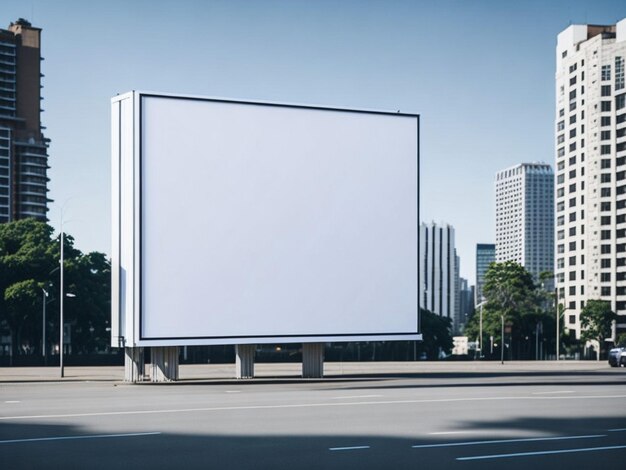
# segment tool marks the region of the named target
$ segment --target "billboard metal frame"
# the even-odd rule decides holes
[[[118,116],[112,111],[112,227],[113,231],[112,242],[112,318],[111,327],[112,343],[113,347],[249,344],[328,342],[421,340],[419,304],[419,258],[415,259],[417,274],[416,299],[417,311],[415,332],[381,333],[301,334],[216,336],[191,336],[149,337],[143,335],[144,310],[143,305],[143,207],[142,200],[144,183],[143,172],[142,126],[143,120],[143,98],[171,99],[271,107],[395,116],[414,118],[416,123],[417,149],[417,211],[416,218],[418,225],[420,218],[420,196],[419,192],[420,164],[420,114],[374,110],[342,108],[311,105],[239,100],[189,95],[135,91],[112,97],[112,106],[118,105]],[[132,230],[133,234],[133,271],[132,276],[133,288],[130,312],[121,304],[125,289],[120,263],[121,250],[123,235],[122,230],[123,204],[121,192],[123,186],[120,170],[124,141],[121,128],[124,119],[121,104],[126,99],[130,105],[133,122],[132,144],[133,190]],[[419,230],[417,230],[416,248],[419,254]]]

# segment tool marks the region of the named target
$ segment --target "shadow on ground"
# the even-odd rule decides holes
[[[241,469],[448,469],[552,469],[558,466],[580,469],[597,468],[599,463],[614,468],[621,468],[626,458],[626,448],[615,448],[598,451],[494,458],[462,462],[456,458],[587,448],[626,447],[626,432],[615,431],[626,427],[626,408],[621,408],[621,415],[614,418],[564,419],[532,418],[509,421],[475,421],[459,423],[459,428],[467,430],[467,434],[451,436],[421,435],[418,422],[414,438],[358,434],[350,435],[335,435],[330,428],[327,435],[286,435],[252,429],[239,429],[237,434],[190,434],[168,433],[166,421],[158,427],[140,428],[139,424],[121,423],[117,430],[88,430],[74,425],[0,421],[0,457],[2,469],[46,469],[51,468],[74,469]],[[558,437],[575,437],[574,439],[513,442],[501,442],[508,439]],[[468,444],[486,440],[499,442]],[[131,433],[155,433],[159,434],[127,435]],[[412,446],[436,446],[416,448]]]

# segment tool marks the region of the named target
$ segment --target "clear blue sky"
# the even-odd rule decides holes
[[[52,141],[50,150],[51,223],[58,228],[61,205],[65,204],[66,227],[82,250],[110,252],[110,96],[134,89],[356,108],[375,108],[420,113],[422,117],[422,154],[421,207],[423,221],[445,221],[455,226],[462,276],[474,281],[475,243],[494,242],[494,175],[497,170],[522,162],[543,161],[553,164],[554,62],[556,35],[571,23],[612,24],[626,16],[625,0],[553,1],[460,0],[420,1],[331,1],[89,0],[66,1],[2,0],[0,27],[22,16],[43,29],[44,124]]]

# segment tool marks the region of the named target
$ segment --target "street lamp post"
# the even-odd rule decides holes
[[[565,298],[564,300],[563,307],[564,307],[562,312],[558,311],[560,306],[557,299],[556,306],[556,360],[559,361],[560,349],[560,319],[569,308],[565,306]]]
[[[63,378],[64,374],[63,351],[64,331],[63,324],[64,326],[64,244],[63,221],[63,216],[61,216],[60,235],[60,308],[60,341],[59,345],[60,363],[60,377]]]
[[[505,345],[504,336],[504,315],[501,315],[501,360],[501,364],[504,364],[504,349]]]
[[[478,307],[480,307],[479,314],[479,359],[482,359],[483,355],[483,307],[486,302],[486,298],[482,297]]]
[[[47,361],[46,338],[46,299],[48,296],[48,292],[43,288],[41,288],[43,295],[43,313],[42,318],[43,316],[42,325],[42,355],[44,359],[44,365],[47,365]]]

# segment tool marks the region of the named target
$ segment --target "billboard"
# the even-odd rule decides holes
[[[112,346],[155,346],[393,340],[420,339],[418,312],[418,201],[419,115],[242,101],[139,92],[135,91],[112,98],[112,286]]]

